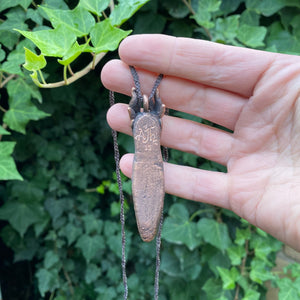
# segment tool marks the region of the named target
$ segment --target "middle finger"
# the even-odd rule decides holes
[[[179,78],[169,76],[164,78],[159,88],[161,97],[163,102],[167,107],[194,115],[233,130],[242,108],[247,101],[247,99],[239,95],[215,88],[205,86],[199,83]],[[106,64],[101,73],[102,81],[107,88],[125,94],[130,95],[131,89],[134,85],[130,70],[126,64],[118,60],[114,60]],[[138,72],[143,91],[144,93],[149,95],[155,80],[156,75],[144,70],[139,70]]]

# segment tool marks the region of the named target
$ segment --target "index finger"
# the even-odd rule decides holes
[[[154,72],[183,78],[239,94],[247,97],[251,96],[254,88],[259,79],[275,59],[277,54],[273,53],[226,45],[216,43],[197,39],[183,38],[178,38],[171,36],[156,34],[145,34],[141,35],[134,35],[126,38],[121,44],[119,50],[120,57],[125,63]]]

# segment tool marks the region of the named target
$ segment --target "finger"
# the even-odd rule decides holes
[[[225,91],[207,86],[187,80],[169,76],[166,76],[163,80],[159,88],[161,98],[166,106],[170,108],[198,116],[202,118],[230,129],[234,128],[237,119],[243,106],[247,101],[244,97]],[[117,59],[106,64],[102,70],[101,77],[103,84],[109,89],[125,94],[130,95],[132,86],[134,86],[133,80],[128,65]],[[142,85],[143,93],[149,95],[157,75],[143,70],[139,70],[139,75]]]
[[[164,163],[165,191],[170,194],[187,199],[202,202],[204,202],[229,209],[227,175],[228,174],[202,170],[184,166],[180,166],[168,163]],[[127,154],[122,157],[120,163],[121,171],[127,176],[131,178],[133,158],[133,154]]]
[[[121,44],[119,48],[119,53],[122,60],[128,64],[157,73],[179,77],[202,83],[209,86],[215,87],[242,95],[247,97],[251,96],[253,90],[257,82],[276,57],[276,53],[265,52],[244,48],[225,45],[197,39],[180,38],[164,35],[155,34],[135,35],[126,38]]]
[[[161,142],[164,146],[191,153],[204,158],[226,165],[230,154],[233,141],[233,137],[232,134],[202,124],[187,120],[168,116],[164,116],[162,120],[162,127]],[[108,111],[107,118],[109,125],[114,129],[130,135],[132,134],[127,108],[128,106],[124,104],[116,104]]]

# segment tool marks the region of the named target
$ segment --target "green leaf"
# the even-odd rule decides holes
[[[89,284],[97,280],[98,278],[101,274],[101,270],[97,265],[93,264],[88,264],[87,267],[85,275],[85,280],[87,284]]]
[[[54,28],[58,28],[62,26],[64,29],[68,29],[69,31],[74,33],[78,37],[82,37],[88,34],[95,23],[95,20],[91,14],[87,10],[83,8],[78,6],[72,10],[68,10],[52,9],[46,7],[40,6],[43,10],[48,16],[51,23]]]
[[[100,17],[101,16],[103,11],[107,8],[110,2],[110,0],[101,0],[103,1],[95,0],[80,0],[78,6],[82,7],[96,15]]]
[[[26,13],[26,19],[30,19],[37,24],[42,26],[43,22],[43,18],[39,12],[40,11],[35,9],[29,8]]]
[[[259,26],[259,23],[260,15],[255,12],[256,11],[250,10],[245,10],[240,16],[240,22],[241,24],[245,24],[253,26]]]
[[[251,280],[260,284],[261,284],[265,281],[269,280],[273,280],[275,279],[275,275],[274,274],[270,272],[270,270],[265,263],[265,262],[255,258],[251,262],[251,267],[250,276]]]
[[[124,31],[111,25],[111,24],[108,18],[106,20],[96,24],[92,29],[90,34],[91,38],[91,41],[94,47],[92,50],[93,52],[97,53],[110,51],[114,51],[118,46],[121,40],[125,38],[126,36],[130,34],[131,31]]]
[[[82,235],[77,242],[76,245],[77,248],[81,249],[84,257],[88,263],[93,259],[100,250],[105,248],[105,245],[103,237],[97,235],[92,237],[88,235]]]
[[[78,227],[71,223],[68,223],[68,224],[61,228],[61,229],[58,234],[59,236],[63,236],[67,238],[68,243],[69,247],[74,241],[76,241],[79,236],[82,235],[83,230],[82,229],[81,227]]]
[[[16,168],[15,162],[11,156],[12,153],[15,145],[15,142],[0,142],[0,180],[24,180],[18,172]]]
[[[19,77],[15,80],[11,80],[7,85],[7,89],[9,97],[9,110],[5,113],[4,118],[4,122],[12,129],[21,133],[25,133],[25,128],[27,124],[30,120],[38,120],[45,117],[50,115],[40,110],[30,101],[31,95],[41,101],[40,93],[36,90],[37,88],[32,85],[27,84],[25,80]]]
[[[218,10],[219,10],[220,6],[222,1],[218,0],[198,0],[198,11],[200,10],[204,10],[208,12],[214,12]]]
[[[160,15],[156,15],[150,12],[146,12],[148,13],[139,14],[136,19],[134,30],[134,34],[138,34],[153,33],[162,32],[167,20],[166,18]]]
[[[254,48],[261,47],[265,45],[263,41],[266,35],[267,31],[266,27],[262,26],[252,26],[245,24],[243,24],[239,29],[237,35],[238,40],[247,46]]]
[[[240,275],[238,271],[235,267],[232,267],[230,270],[218,267],[217,268],[218,270],[223,282],[223,289],[228,290],[234,289],[235,287],[236,282],[238,279]]]
[[[290,54],[299,54],[300,52],[300,41],[296,36],[292,35],[287,31],[283,29],[281,24],[279,23],[281,22],[275,22],[270,26],[269,27],[269,33],[267,39],[267,45],[269,48],[275,46],[278,52]]]
[[[214,300],[219,299],[217,300],[224,299],[233,299],[231,298],[227,298],[226,295],[228,292],[228,290],[224,290],[222,287],[222,283],[220,279],[218,278],[210,277],[205,283],[201,289],[205,291],[207,298],[207,300]]]
[[[81,53],[86,52],[91,52],[91,50],[89,47],[89,40],[87,43],[80,45],[79,45],[77,41],[72,45],[72,46],[65,54],[63,57],[63,59],[58,59],[58,62],[63,65],[66,66],[73,62]]]
[[[145,4],[150,0],[120,0],[118,5],[115,7],[110,16],[111,24],[115,26],[119,26],[123,24],[126,21],[138,10]]]
[[[240,15],[233,15],[226,18],[218,18],[216,21],[215,27],[214,29],[213,40],[216,41],[220,40],[226,43],[233,43],[233,42],[236,37],[239,25],[239,21]]]
[[[4,50],[2,49],[1,48],[2,45],[0,43],[0,62],[4,60],[6,56],[6,54]]]
[[[180,268],[180,264],[178,258],[174,255],[171,253],[167,251],[163,251],[162,253],[161,262],[161,271],[169,275],[169,276],[176,277],[180,276],[181,272]]]
[[[197,234],[197,228],[196,223],[189,221],[188,211],[184,205],[180,204],[173,204],[169,211],[170,216],[166,218],[163,228],[162,235],[163,238],[168,241],[175,244],[184,244],[191,250],[195,249],[199,245],[201,241]]]
[[[0,125],[0,135],[9,135],[12,133],[9,132]]]
[[[24,36],[29,39],[41,50],[41,54],[48,56],[59,57],[63,57],[71,47],[76,40],[76,36],[74,32],[65,27],[61,25],[56,28],[48,30],[43,30],[32,32],[17,30],[19,32]]]
[[[84,226],[86,234],[96,233],[99,234],[101,233],[103,226],[103,222],[101,219],[97,219],[94,214],[87,214],[81,218],[84,224]]]
[[[286,278],[282,278],[279,280],[277,282],[279,288],[279,292],[278,297],[279,295],[279,300],[290,300],[299,299],[300,295],[299,282],[295,282],[291,281],[291,279],[284,277]]]
[[[38,281],[38,287],[42,297],[44,297],[46,292],[52,292],[60,286],[58,273],[56,269],[48,270],[47,270],[43,268],[39,269],[35,275],[37,277]]]
[[[30,71],[36,71],[41,69],[45,67],[47,63],[45,58],[44,55],[40,54],[41,55],[37,55],[33,52],[26,48],[25,49],[25,61],[24,68]]]
[[[43,212],[42,214],[41,208],[34,203],[24,203],[16,201],[7,201],[0,209],[0,219],[9,221],[9,222],[16,231],[18,231],[21,236],[24,236],[24,233],[27,231],[28,227],[35,223],[40,221],[43,217]]]
[[[56,252],[52,251],[54,250],[49,250],[45,253],[44,262],[44,266],[46,269],[50,269],[52,267],[60,261],[60,259]]]
[[[222,251],[223,251],[228,248],[231,244],[231,240],[229,236],[227,225],[223,223],[219,223],[215,220],[213,219],[203,218],[198,221],[197,228],[200,235],[206,242],[214,246]]]
[[[211,23],[212,14],[213,12],[218,11],[222,1],[218,0],[198,0],[198,7],[196,11],[196,14],[192,16],[199,25],[204,27],[206,28],[210,28],[214,27],[214,23],[212,21]]]
[[[244,300],[259,300],[260,298],[260,293],[255,290],[251,289],[247,289],[243,298],[241,299]]]
[[[0,32],[3,31],[10,31],[15,28],[21,30],[26,30],[28,27],[29,26],[25,23],[26,19],[26,14],[24,10],[20,7],[17,7],[10,10],[9,11],[9,12],[5,14],[6,18],[6,20],[2,23],[0,25]]]
[[[257,13],[262,14],[265,16],[270,16],[274,14],[287,4],[285,0],[246,0],[246,5],[247,9],[252,10],[253,10]]]
[[[13,7],[18,5],[22,6],[24,10],[27,9],[30,4],[31,4],[32,0],[1,0],[0,5],[0,11],[2,11],[8,8]]]
[[[227,253],[231,261],[232,265],[240,265],[242,259],[246,254],[245,248],[242,246],[232,246],[227,249]]]
[[[179,260],[180,263],[181,277],[188,281],[197,279],[201,271],[202,267],[200,263],[195,263],[199,258],[199,254],[195,251],[191,252],[185,247],[177,247],[173,250],[175,254]]]
[[[250,248],[255,250],[255,256],[263,261],[267,264],[269,264],[270,263],[268,259],[269,254],[273,252],[276,252],[280,250],[282,246],[282,243],[274,238],[270,236],[263,237],[259,235],[253,235],[251,240],[250,243]]]
[[[251,234],[250,227],[245,228],[247,229],[243,229],[237,228],[236,231],[236,237],[234,242],[238,245],[242,246],[243,245],[244,245],[247,239],[248,241],[251,237]]]

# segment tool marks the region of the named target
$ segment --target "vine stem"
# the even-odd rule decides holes
[[[111,0],[110,2],[110,6],[109,4],[111,12],[114,10],[114,5],[115,7],[114,2],[115,1]]]
[[[245,253],[246,253],[243,259],[242,260],[240,267],[240,270],[242,277],[245,270],[247,258],[249,254],[249,240],[247,240],[249,239],[245,240]],[[236,288],[234,300],[238,300],[239,296],[240,286],[238,283]],[[251,227],[249,224],[248,228],[250,229],[250,233],[251,231]]]
[[[2,126],[3,129],[7,129],[8,127],[9,126],[5,123],[3,123]],[[0,135],[0,142],[2,139],[2,135]]]
[[[72,282],[70,277],[68,273],[65,269],[66,268],[62,267],[64,275],[68,283],[70,292],[73,297],[74,293],[74,290]]]
[[[194,15],[196,15],[196,13],[194,9],[192,7],[191,2],[186,0],[182,0],[185,5],[186,5],[190,12]],[[210,40],[212,40],[212,36],[210,32],[206,27],[202,26],[201,26]]]
[[[0,84],[0,88],[2,88],[11,80],[17,76],[16,74],[13,74],[9,76],[3,80]]]
[[[105,55],[107,53],[101,53],[97,55],[96,54],[95,59],[94,59],[84,68],[80,71],[77,72],[66,80],[65,79],[61,81],[53,83],[44,83],[39,85],[39,87],[44,88],[54,88],[64,86],[67,84],[68,85],[74,82],[84,76],[88,73],[95,68],[95,67],[101,60]]]

